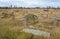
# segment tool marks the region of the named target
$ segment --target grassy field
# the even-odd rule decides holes
[[[0,39],[60,39],[60,9],[0,9]],[[23,18],[27,15],[29,14],[33,14],[37,16],[39,21],[38,23],[32,25],[37,29],[49,32],[51,32],[51,36],[52,37],[48,38],[41,36],[35,36],[35,34],[32,38],[32,34],[24,33],[25,32],[20,32],[21,30],[28,27],[26,24],[24,24],[20,25],[20,21],[25,19]],[[14,13],[14,16],[11,16],[11,13]],[[5,15],[1,13],[7,13]],[[55,19],[53,21],[50,19]],[[58,21],[57,19],[58,17]],[[52,21],[52,22],[51,23],[51,21]],[[57,22],[56,23],[56,21],[57,21]]]

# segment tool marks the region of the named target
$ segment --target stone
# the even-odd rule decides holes
[[[36,15],[32,14],[29,14],[24,17],[27,23],[27,25],[33,25],[37,23],[38,23],[38,17]]]
[[[33,35],[43,36],[49,38],[50,36],[50,32],[43,31],[34,29],[25,28],[27,29],[23,29],[22,32],[34,34]]]

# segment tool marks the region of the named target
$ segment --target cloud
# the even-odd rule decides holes
[[[8,6],[13,5],[14,6],[15,5],[19,7],[19,6],[26,7],[43,7],[50,6],[54,6],[55,7],[60,6],[60,1],[58,0],[0,0],[0,6]]]

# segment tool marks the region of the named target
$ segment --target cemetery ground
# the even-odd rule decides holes
[[[0,39],[60,39],[60,9],[0,9]],[[40,31],[42,31],[43,35],[34,35],[37,34],[38,32],[41,34]],[[46,37],[44,32],[48,32],[49,33],[49,35],[47,34],[47,37]],[[28,31],[32,31],[32,32],[28,33]],[[25,31],[27,29],[27,31]],[[36,33],[34,34],[34,33]],[[25,29],[25,30],[24,29]],[[33,33],[32,32],[33,32]]]

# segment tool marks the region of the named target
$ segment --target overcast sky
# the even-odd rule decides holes
[[[15,6],[13,5],[20,7],[44,7],[49,6],[58,7],[56,6],[60,7],[60,0],[0,0],[0,6],[8,6],[12,5]]]

